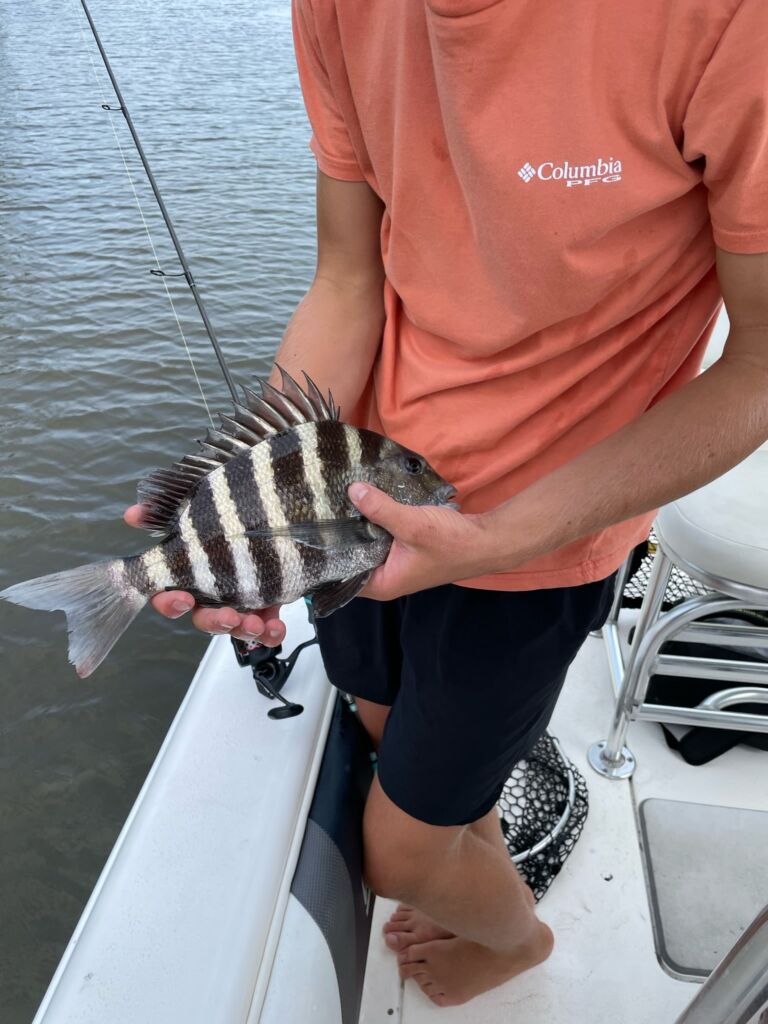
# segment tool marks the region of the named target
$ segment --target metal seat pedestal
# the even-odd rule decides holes
[[[661,646],[672,639],[735,647],[768,647],[768,631],[758,626],[739,626],[696,622],[704,616],[748,609],[768,610],[768,591],[714,575],[690,563],[660,542],[641,609],[630,654],[625,667],[619,636],[618,619],[622,595],[629,571],[628,561],[619,572],[613,606],[602,631],[612,676],[618,693],[608,738],[589,747],[588,758],[593,770],[610,779],[629,778],[635,770],[635,758],[625,744],[629,723],[634,720],[768,732],[768,717],[725,710],[733,703],[768,703],[768,663],[699,658],[660,654]],[[723,679],[728,685],[695,709],[644,703],[650,678],[655,672],[684,677]],[[662,616],[661,607],[673,564],[678,566],[715,592],[687,599]],[[730,686],[731,682],[751,685]]]

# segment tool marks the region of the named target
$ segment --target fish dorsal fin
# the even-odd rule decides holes
[[[307,422],[339,419],[339,411],[330,392],[327,401],[305,372],[306,391],[282,368],[278,366],[281,377],[281,391],[264,380],[258,380],[260,394],[243,386],[244,404],[235,404],[232,413],[220,416],[219,429],[209,429],[203,439],[198,440],[199,450],[174,463],[169,469],[154,471],[138,484],[138,501],[144,508],[139,526],[163,537],[172,529],[183,506],[192,495],[200,480],[229,461],[273,435]]]

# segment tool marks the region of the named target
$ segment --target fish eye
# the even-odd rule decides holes
[[[404,460],[404,466],[407,472],[412,475],[418,475],[422,473],[425,467],[424,460],[416,456],[406,456]]]

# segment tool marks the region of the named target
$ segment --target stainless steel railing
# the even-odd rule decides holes
[[[674,1024],[766,1024],[768,1020],[768,906],[766,906],[714,970],[690,1004],[676,1020]]]

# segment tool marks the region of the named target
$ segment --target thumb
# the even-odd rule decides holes
[[[400,528],[404,524],[411,509],[393,499],[384,492],[370,485],[357,482],[349,486],[348,493],[350,499],[358,510],[370,521],[382,527],[395,536],[400,532]]]

